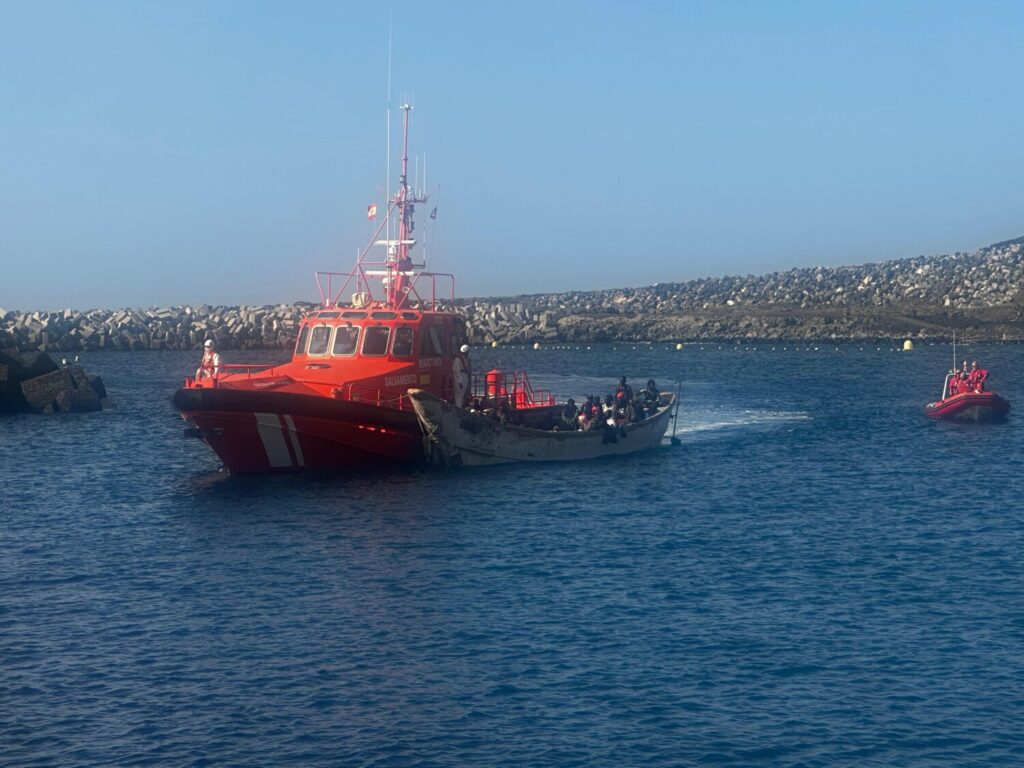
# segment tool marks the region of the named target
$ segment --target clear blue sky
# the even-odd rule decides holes
[[[0,305],[10,309],[315,300],[315,269],[347,270],[371,232],[365,205],[383,201],[388,8],[394,11],[393,104],[409,93],[415,102],[413,149],[427,153],[430,182],[440,184],[436,229],[422,215],[418,234],[428,234],[432,269],[457,272],[461,296],[641,285],[710,275],[758,273],[814,264],[834,265],[964,250],[1023,234],[1024,122],[1023,3],[867,2],[596,2],[273,3],[237,2],[0,2]]]

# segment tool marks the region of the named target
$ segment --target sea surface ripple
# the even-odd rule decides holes
[[[0,764],[7,766],[632,766],[1004,766],[1024,764],[1024,420],[1017,414],[1004,424],[959,426],[927,421],[920,409],[935,396],[950,355],[941,347],[906,353],[856,346],[619,345],[474,351],[475,369],[523,366],[560,397],[606,392],[623,372],[638,386],[651,375],[665,388],[681,376],[684,403],[676,430],[683,444],[616,460],[465,471],[398,470],[333,476],[229,477],[202,443],[186,440],[168,397],[197,360],[185,353],[113,353],[88,356],[83,364],[104,377],[117,407],[104,413],[0,419]],[[965,352],[993,370],[993,386],[1023,409],[1022,346],[974,345]]]

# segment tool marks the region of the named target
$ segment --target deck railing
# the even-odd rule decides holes
[[[322,304],[326,307],[338,306],[341,298],[350,287],[354,287],[357,294],[365,290],[367,303],[381,300],[374,295],[369,278],[394,273],[394,264],[386,261],[376,262],[365,261],[360,263],[349,273],[319,271],[315,273]],[[450,306],[454,304],[455,296],[455,279],[452,273],[410,272],[403,273],[411,279],[407,296],[403,300],[403,307],[411,307],[418,303],[423,308],[435,310],[446,300]],[[446,299],[438,296],[438,279],[447,280],[451,286]],[[424,288],[422,295],[417,287],[429,281],[430,286],[429,299]],[[340,287],[335,288],[340,282]]]
[[[356,383],[348,383],[332,389],[332,394],[335,399],[361,403],[407,411],[413,410],[411,402],[407,394],[393,391],[379,389]]]
[[[498,403],[507,402],[512,408],[527,408],[553,405],[556,401],[549,390],[533,388],[525,371],[504,372],[500,371],[489,371],[491,372],[473,374],[471,388],[472,397],[484,403]]]

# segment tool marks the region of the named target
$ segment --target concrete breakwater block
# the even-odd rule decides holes
[[[58,367],[48,354],[36,352],[22,353],[15,349],[0,349],[0,413],[13,413],[24,412],[29,408],[20,387],[24,381],[56,371]]]
[[[102,409],[101,398],[82,369],[73,365],[26,381],[22,383],[22,391],[30,410],[37,413],[98,411]]]
[[[10,350],[0,350],[0,413],[27,413],[84,412],[101,410],[107,393],[99,376],[89,376],[79,365],[61,368],[45,353],[21,353]]]
[[[96,309],[85,311],[67,309],[57,312],[6,312],[0,319],[0,347],[10,346],[25,350],[42,350],[54,352],[200,349],[207,338],[216,339],[221,349],[289,348],[294,344],[296,327],[306,313],[317,305],[307,303],[258,307],[188,306],[142,310],[112,310]]]

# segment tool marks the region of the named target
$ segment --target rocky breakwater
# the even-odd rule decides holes
[[[761,275],[718,277],[632,288],[457,300],[454,308],[465,315],[472,344],[508,344],[609,341],[880,339],[904,337],[946,339],[952,331],[977,338],[1024,337],[1024,237],[969,252],[920,257],[854,266],[801,268]],[[215,339],[220,350],[291,349],[300,319],[318,305],[302,302],[262,306],[184,306],[165,308],[43,312],[0,311],[0,347],[9,346],[25,351],[67,352],[109,350],[200,349],[206,338]]]
[[[23,353],[13,349],[0,349],[0,414],[24,413],[83,412],[101,410],[107,396],[101,377],[88,375],[78,364],[58,366],[46,352]]]
[[[217,307],[212,306],[80,311],[70,309],[54,312],[23,312],[0,310],[0,346],[8,345],[24,351],[74,352],[78,351],[199,349],[207,338],[213,338],[221,349],[248,349],[289,348],[294,344],[296,324],[313,305],[302,303],[296,305]]]
[[[954,329],[980,338],[1024,337],[1024,242],[1023,238],[992,245],[974,252],[912,258],[856,266],[802,268],[756,276],[729,276],[610,290],[529,295],[497,299],[473,299],[460,302],[459,308],[466,314],[473,341],[507,343],[637,340],[658,341],[697,339],[854,339],[910,337],[946,338]]]

